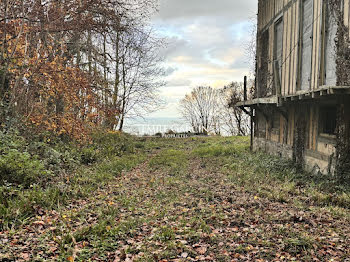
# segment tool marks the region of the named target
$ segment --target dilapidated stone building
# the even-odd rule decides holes
[[[257,52],[256,61],[256,84],[253,99],[240,102],[236,105],[253,114],[254,125],[253,144],[253,150],[262,150],[293,159],[300,166],[314,172],[337,174],[343,176],[350,172],[349,158],[350,118],[350,64],[349,19],[350,5],[349,0],[259,0],[258,7]]]

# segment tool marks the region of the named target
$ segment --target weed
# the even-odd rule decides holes
[[[168,226],[161,226],[157,231],[154,237],[156,239],[160,241],[167,241],[174,240],[175,238],[175,234],[172,228]]]
[[[295,255],[298,254],[303,251],[307,251],[307,250],[312,248],[315,241],[310,237],[306,235],[296,234],[295,233],[293,234],[284,240],[285,246],[285,251]]]

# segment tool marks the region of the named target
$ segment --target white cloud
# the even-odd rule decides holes
[[[210,0],[162,0],[160,7],[160,12],[157,16],[158,19],[166,20],[193,19],[193,17],[224,17],[229,18],[234,22],[246,19],[246,12],[252,13],[256,12],[257,4],[257,0],[247,0],[243,1],[231,0],[222,0],[218,1]]]
[[[153,20],[154,25],[160,34],[168,38],[168,46],[163,52],[167,69],[167,85],[161,90],[161,94],[168,104],[164,110],[152,115],[167,116],[178,115],[178,102],[194,87],[200,85],[211,85],[215,87],[220,87],[232,81],[241,81],[245,75],[249,73],[249,65],[245,53],[245,48],[250,38],[249,31],[251,17],[255,15],[257,6],[257,0],[238,1],[234,0],[222,0],[218,1],[208,0],[161,0],[160,12]]]
[[[173,78],[167,81],[167,85],[165,86],[170,87],[178,87],[189,86],[191,85],[191,81],[190,79],[180,78]]]

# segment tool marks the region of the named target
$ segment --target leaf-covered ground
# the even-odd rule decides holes
[[[39,209],[36,217],[29,219],[19,226],[0,232],[0,261],[350,261],[349,191],[344,187],[329,179],[316,177],[309,174],[299,174],[285,161],[261,154],[253,154],[249,152],[247,138],[199,138],[195,139],[141,139],[138,145],[148,156],[142,163],[130,171],[125,172],[104,184],[89,197],[71,200],[68,204],[54,210]]]

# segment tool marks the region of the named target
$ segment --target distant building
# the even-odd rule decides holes
[[[256,86],[253,100],[239,102],[236,106],[252,109],[254,122],[253,149],[265,151],[293,159],[299,165],[311,171],[323,173],[350,172],[349,134],[350,130],[350,65],[349,16],[350,4],[348,0],[258,0],[257,54],[256,59]]]

